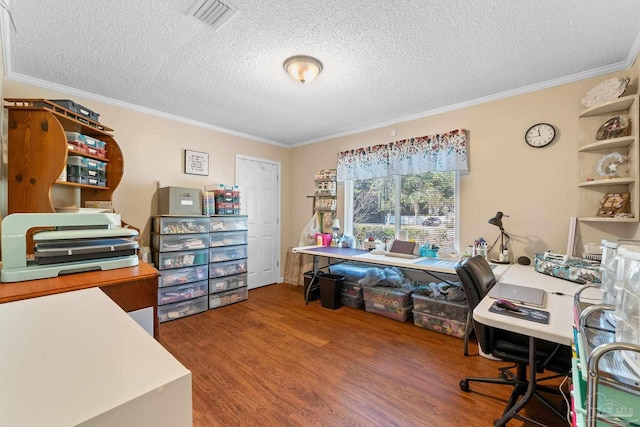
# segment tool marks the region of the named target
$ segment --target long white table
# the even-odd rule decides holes
[[[404,258],[379,254],[375,254],[363,249],[346,248],[327,246],[307,246],[303,247],[296,247],[291,250],[295,253],[299,253],[314,256],[314,263],[317,267],[317,262],[319,258],[326,258],[329,260],[342,260],[399,267],[429,272],[455,274],[455,264],[458,259],[448,258],[429,258],[425,257],[411,258]],[[509,266],[507,265],[494,265],[494,273],[498,278]]]
[[[540,339],[564,345],[570,345],[573,338],[573,312],[574,294],[581,285],[565,280],[553,277],[536,272],[534,268],[530,266],[512,265],[500,278],[500,282],[543,289],[546,291],[546,305],[541,309],[549,312],[549,324],[543,324],[488,311],[495,299],[485,296],[473,311],[473,318],[481,324],[521,334],[529,337],[529,366],[535,366],[536,340]],[[528,387],[526,393],[513,407],[509,408],[494,425],[503,426],[512,418],[533,398],[536,385],[536,374],[535,369],[530,370],[530,375]],[[585,289],[581,296],[581,300],[590,303],[600,303],[602,295],[599,289],[595,288]]]

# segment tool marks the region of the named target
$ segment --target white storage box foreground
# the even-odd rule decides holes
[[[192,427],[192,374],[97,287],[83,290],[0,304],[0,341],[0,426],[23,427],[64,426],[102,427],[113,426],[162,427]]]

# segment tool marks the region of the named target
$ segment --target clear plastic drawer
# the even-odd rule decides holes
[[[209,279],[209,292],[212,293],[220,292],[247,286],[247,276],[246,272],[238,275]]]
[[[248,292],[246,287],[240,288],[211,295],[209,295],[209,309],[217,308],[238,302],[242,301],[247,300],[248,296]]]
[[[154,253],[154,262],[156,267],[160,270],[187,267],[197,265],[203,265],[208,263],[208,249],[203,249],[201,250],[159,253]]]
[[[187,235],[179,234],[168,235],[156,234],[152,234],[152,245],[153,249],[163,252],[199,249],[207,248],[209,241],[209,233],[204,233],[202,234],[191,234]]]
[[[246,244],[241,246],[223,247],[217,247],[209,249],[209,263],[233,260],[247,258],[247,248]]]
[[[160,234],[176,234],[199,233],[205,233],[209,231],[209,218],[204,216],[196,216],[190,217],[186,216],[176,217],[169,217],[163,216],[161,217],[152,217],[152,232]]]
[[[247,262],[246,258],[241,260],[237,260],[217,263],[209,265],[209,277],[214,278],[233,275],[247,272]]]
[[[225,232],[214,232],[210,234],[210,247],[229,246],[236,245],[247,244],[247,231],[227,231]]]
[[[158,311],[159,322],[164,322],[181,318],[194,314],[203,312],[208,309],[208,296],[203,296],[197,298],[185,301],[159,306]]]
[[[162,305],[191,299],[208,295],[208,281],[203,281],[167,287],[160,288],[158,292],[158,305]]]
[[[163,287],[176,285],[189,283],[208,279],[208,265],[200,265],[191,267],[167,270],[160,271],[159,287]]]
[[[231,216],[227,217],[223,216],[212,216],[210,219],[210,232],[224,231],[243,230],[248,230],[248,220],[246,216]]]

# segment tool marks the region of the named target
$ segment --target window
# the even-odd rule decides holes
[[[359,247],[364,239],[371,237],[375,239],[394,238],[400,230],[407,230],[409,239],[422,244],[427,243],[451,250],[456,247],[457,204],[458,198],[458,172],[428,172],[423,174],[401,176],[397,175],[381,178],[347,181],[345,185],[345,218],[350,219],[351,230],[346,232],[354,235]]]

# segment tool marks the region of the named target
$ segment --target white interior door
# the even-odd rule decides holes
[[[280,171],[280,163],[267,160],[236,155],[236,181],[241,193],[241,213],[248,216],[248,288],[250,289],[279,282],[280,278],[280,183],[279,179]]]

